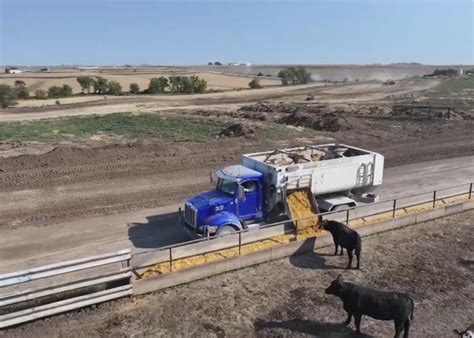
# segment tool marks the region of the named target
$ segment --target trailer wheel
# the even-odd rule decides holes
[[[229,225],[226,225],[218,229],[218,231],[216,233],[217,236],[226,235],[231,234],[236,232],[235,228],[233,226]]]
[[[344,205],[339,205],[335,207],[334,207],[332,211],[335,212],[346,210],[350,208],[347,204],[342,204]]]

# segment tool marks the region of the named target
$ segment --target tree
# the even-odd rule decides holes
[[[168,79],[162,76],[158,78],[151,78],[150,81],[147,92],[151,94],[164,93],[165,89],[169,86]]]
[[[202,93],[206,90],[207,86],[207,81],[203,79],[201,79],[197,76],[191,76],[190,79],[192,91],[194,93]]]
[[[95,81],[94,80],[94,79],[88,76],[81,76],[76,78],[81,87],[81,91],[83,92],[86,90],[87,90],[89,94],[91,91],[91,89]]]
[[[278,77],[282,79],[282,83],[283,85],[287,85],[291,83],[293,84],[294,82],[294,73],[292,72],[287,68],[287,69],[282,70],[278,73]]]
[[[71,87],[69,85],[65,84],[64,84],[61,89],[61,96],[64,97],[69,97],[73,95],[73,91]]]
[[[289,84],[305,84],[312,81],[311,74],[311,73],[307,71],[304,67],[299,66],[297,67],[289,67],[280,71],[278,75],[282,80],[282,84],[286,85]]]
[[[170,76],[169,81],[172,94],[173,93],[202,93],[206,90],[207,86],[207,81],[196,76],[186,77],[188,76]]]
[[[48,88],[48,97],[51,98],[57,98],[62,97],[62,87],[56,86],[52,86]]]
[[[55,98],[68,97],[73,95],[73,93],[72,89],[69,85],[65,84],[62,87],[58,86],[53,86],[49,87],[48,92],[48,98]]]
[[[253,89],[257,89],[262,88],[261,84],[260,84],[258,79],[256,78],[253,79],[253,80],[248,83],[249,87]]]
[[[15,92],[11,86],[3,84],[0,84],[0,103],[3,108],[13,105],[17,102],[15,102],[16,97]]]
[[[294,69],[295,75],[300,85],[301,84],[306,84],[312,81],[311,73],[307,71],[304,67],[299,66]]]
[[[16,80],[15,83],[14,89],[15,95],[18,99],[28,99],[29,95],[29,93],[26,87],[26,85],[24,81],[20,80]]]
[[[140,91],[140,89],[137,83],[132,83],[131,85],[130,83],[130,88],[129,90],[131,94],[138,94]]]
[[[258,72],[257,76],[262,77],[260,76],[264,76],[265,75],[261,72]]]
[[[172,93],[179,93],[183,91],[183,81],[181,76],[173,76],[169,77],[170,88]]]
[[[94,82],[93,84],[94,86],[94,92],[97,94],[105,94],[108,90],[108,80],[102,77],[97,77]]]
[[[223,64],[221,62],[217,61],[213,63],[215,64],[213,65],[217,65],[220,66]]]
[[[212,66],[214,64],[212,62],[208,62],[208,65]]]
[[[122,92],[122,88],[119,82],[115,81],[110,81],[108,85],[108,94],[113,95],[120,95]]]
[[[43,100],[47,98],[47,92],[44,90],[39,89],[35,91],[35,95],[36,99],[38,99]]]

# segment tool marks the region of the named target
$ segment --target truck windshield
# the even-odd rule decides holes
[[[237,184],[235,181],[228,180],[221,178],[219,178],[217,182],[217,189],[225,193],[230,195],[234,195],[236,190]]]

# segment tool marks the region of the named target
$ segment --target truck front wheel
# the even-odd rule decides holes
[[[216,235],[217,236],[226,235],[231,234],[236,232],[235,228],[230,225],[225,225],[217,230]]]

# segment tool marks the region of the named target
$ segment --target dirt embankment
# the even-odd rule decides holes
[[[99,336],[103,337],[130,336],[264,337],[287,336],[356,337],[353,322],[348,328],[340,324],[347,318],[341,303],[337,298],[325,294],[324,290],[337,275],[342,274],[345,279],[371,287],[408,292],[415,300],[415,311],[410,333],[411,337],[452,337],[452,329],[463,329],[470,325],[474,316],[474,284],[471,279],[474,272],[474,257],[471,249],[474,236],[472,230],[473,210],[460,214],[364,238],[361,265],[361,270],[345,270],[346,257],[334,256],[332,245],[317,251],[227,273],[130,300],[125,299],[38,321],[5,331],[0,331],[0,337],[61,336]],[[392,337],[394,333],[393,321],[376,321],[364,315],[361,328],[364,334],[377,337]]]

